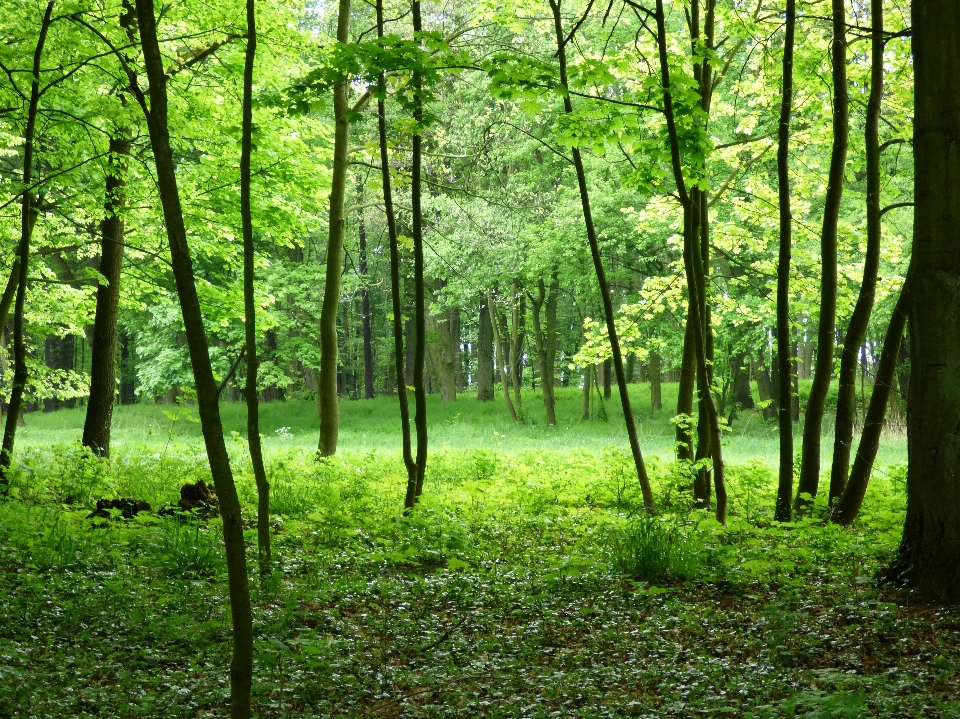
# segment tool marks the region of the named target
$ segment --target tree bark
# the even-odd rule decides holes
[[[363,284],[361,291],[362,332],[363,346],[364,370],[364,399],[374,399],[374,374],[372,344],[372,334],[370,308],[370,301],[368,285],[368,270],[366,232],[363,211],[360,210],[358,220],[359,249],[358,268]]]
[[[685,325],[683,349],[678,381],[678,391],[676,415],[692,417],[693,409],[693,396],[696,379],[695,336],[688,307]],[[677,453],[678,462],[692,462],[694,457],[693,436],[693,430],[691,422],[676,422],[675,437]]]
[[[779,435],[779,472],[775,519],[783,522],[790,521],[792,513],[791,504],[793,489],[793,428],[789,379],[790,369],[790,269],[792,245],[792,218],[790,204],[789,163],[790,118],[792,110],[793,88],[793,62],[796,20],[796,0],[786,0],[785,35],[783,55],[782,95],[778,134],[778,152],[777,159],[780,226],[779,255],[777,269],[777,303],[776,351],[779,373],[782,378],[777,399],[777,412]]]
[[[319,450],[320,456],[332,456],[336,454],[339,429],[339,403],[337,383],[338,357],[337,315],[339,309],[345,226],[344,206],[348,168],[349,112],[348,97],[350,82],[346,78],[336,84],[333,91],[333,102],[335,126],[334,139],[333,170],[331,184],[325,283],[320,322],[321,348],[321,363],[318,389],[321,407]],[[346,45],[349,41],[351,0],[338,0],[337,44]]]
[[[874,303],[879,264],[882,231],[880,212],[880,173],[879,120],[881,112],[884,73],[883,56],[885,41],[883,34],[883,0],[871,0],[871,85],[867,108],[865,135],[867,186],[867,242],[862,283],[856,304],[843,342],[838,391],[834,446],[828,502],[833,505],[843,493],[849,467],[855,410],[855,390],[858,349],[864,341]]]
[[[117,136],[110,138],[110,169],[105,180],[105,215],[101,225],[101,245],[99,271],[107,283],[98,285],[96,297],[96,312],[94,324],[89,396],[82,438],[82,444],[100,457],[109,457],[112,412],[116,387],[116,363],[118,332],[117,328],[119,304],[121,272],[123,260],[125,186],[130,147],[129,132],[120,129]]]
[[[478,399],[482,401],[492,401],[494,397],[494,382],[493,329],[490,317],[490,309],[485,299],[481,304],[479,314],[478,342],[477,351],[478,358],[477,377]]]
[[[914,0],[912,6],[913,57],[915,74],[914,97],[915,218],[912,267],[908,277],[912,298],[909,304],[910,349],[912,366],[908,412],[908,448],[907,509],[904,531],[894,572],[915,587],[922,601],[960,603],[960,448],[956,437],[960,436],[960,221],[960,75],[960,55],[956,50],[956,38],[960,36],[960,15],[953,0]]]
[[[501,336],[499,320],[495,303],[493,301],[492,295],[489,291],[487,294],[487,305],[492,316],[491,323],[496,347],[497,361],[504,399],[511,418],[514,422],[518,422],[518,416],[515,408],[510,396],[509,386],[506,368],[507,364],[507,359],[504,355],[504,345]]]
[[[35,130],[39,107],[41,62],[48,31],[51,24],[54,5],[52,0],[46,6],[33,56],[31,88],[24,139],[22,184],[24,188],[21,201],[21,236],[18,248],[19,254],[19,265],[13,323],[14,370],[11,394],[0,453],[0,495],[7,494],[9,486],[8,472],[11,466],[18,421],[23,405],[23,397],[28,376],[26,361],[26,348],[24,336],[24,313],[27,284],[31,234],[33,226],[32,193],[30,189],[32,183]]]
[[[652,490],[640,447],[629,396],[622,354],[615,322],[614,311],[594,225],[584,167],[579,149],[575,145],[572,149],[573,162],[576,170],[584,220],[602,301],[624,417],[632,453],[645,507],[650,514],[656,511]],[[559,63],[559,79],[561,87],[568,89],[565,46],[559,0],[550,0],[554,21]],[[573,111],[570,95],[565,93],[563,99],[565,114],[570,115]]]
[[[661,369],[662,363],[660,355],[654,351],[649,354],[649,365],[647,370],[649,375],[651,403],[651,414],[656,412],[662,410],[662,400]]]
[[[226,554],[233,635],[233,658],[231,664],[231,718],[244,719],[250,716],[250,693],[252,674],[252,620],[246,567],[241,509],[225,445],[217,395],[217,387],[210,362],[207,341],[186,234],[167,122],[167,95],[163,56],[160,51],[152,0],[135,0],[144,61],[149,81],[149,110],[143,93],[139,93],[138,100],[145,111],[156,167],[157,181],[166,227],[172,263],[195,381],[199,414],[211,472],[220,504]]]
[[[818,492],[821,465],[821,445],[824,408],[832,375],[836,325],[838,218],[842,198],[848,143],[848,123],[849,105],[846,70],[846,28],[844,0],[832,0],[833,39],[832,43],[833,83],[833,141],[821,236],[821,250],[822,269],[817,344],[817,362],[805,413],[800,471],[794,509],[798,511],[811,502]]]

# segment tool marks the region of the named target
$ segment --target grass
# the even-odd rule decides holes
[[[560,388],[557,393],[557,427],[547,427],[540,392],[524,390],[525,423],[518,425],[511,421],[502,401],[480,402],[471,394],[462,394],[456,402],[442,403],[437,395],[428,396],[428,430],[431,449],[488,449],[505,452],[536,450],[600,452],[609,446],[628,447],[617,389],[605,404],[608,421],[581,420],[581,392],[575,388]],[[179,412],[175,406],[143,404],[117,407],[114,412],[114,447],[121,448],[144,444],[155,447],[201,439],[195,410]],[[366,453],[373,450],[393,454],[399,452],[399,411],[395,398],[381,397],[370,400],[340,402],[340,451],[348,453]],[[261,404],[261,429],[267,450],[316,448],[319,428],[314,402],[294,400]],[[676,383],[663,384],[663,410],[652,414],[647,385],[631,385],[631,395],[644,455],[669,460],[674,450],[673,409],[676,405]],[[725,437],[725,458],[734,464],[758,459],[776,467],[778,455],[776,422],[764,421],[758,412],[744,412],[732,424],[732,431]],[[30,415],[17,440],[32,446],[67,444],[80,438],[84,412],[83,408]],[[877,461],[886,465],[906,460],[906,441],[902,433],[886,433]],[[225,402],[221,408],[225,431],[246,434],[245,404]],[[832,446],[832,416],[827,417],[822,466],[828,469]],[[802,426],[796,426],[795,440],[798,447]]]
[[[409,517],[400,513],[405,479],[398,455],[395,411],[389,398],[342,403],[341,456],[319,462],[312,457],[317,428],[311,403],[287,402],[263,406],[272,496],[275,571],[268,579],[250,575],[256,643],[254,702],[256,717],[568,718],[657,717],[960,717],[960,611],[916,606],[908,593],[877,587],[873,578],[895,552],[904,515],[903,442],[889,436],[860,518],[851,530],[827,524],[821,502],[812,516],[784,526],[773,522],[775,440],[774,428],[751,416],[736,422],[727,448],[730,519],[725,529],[690,505],[688,472],[671,461],[673,428],[666,414],[643,420],[643,441],[662,518],[646,519],[615,403],[608,403],[609,422],[581,422],[577,391],[563,391],[557,428],[543,426],[534,395],[527,396],[528,423],[512,427],[501,404],[466,399],[445,406],[431,398],[431,453],[423,501]],[[118,407],[112,461],[92,460],[74,445],[83,415],[79,410],[26,417],[11,500],[0,503],[0,717],[226,717],[230,621],[217,521],[184,524],[151,515],[96,526],[84,518],[98,497],[135,496],[157,506],[176,499],[180,484],[208,476],[197,425],[165,406]],[[255,567],[255,491],[241,436],[229,441],[248,528],[248,567]],[[242,431],[242,405],[224,407],[227,431]]]

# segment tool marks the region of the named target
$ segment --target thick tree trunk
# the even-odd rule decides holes
[[[553,366],[554,359],[551,355],[551,350],[555,353],[556,342],[555,337],[556,311],[556,302],[555,289],[552,284],[548,295],[546,283],[541,279],[538,283],[538,293],[536,297],[531,296],[533,308],[532,315],[534,330],[534,336],[541,378],[543,400],[548,426],[556,425],[554,393]],[[546,329],[542,328],[541,311],[544,312],[547,325]]]
[[[583,420],[589,420],[591,417],[592,370],[592,365],[585,365],[583,369],[582,401],[581,406],[581,416]]]
[[[210,362],[207,341],[186,234],[167,122],[167,96],[163,57],[160,51],[152,0],[137,0],[136,5],[144,62],[150,82],[148,111],[144,96],[137,97],[145,110],[157,173],[157,183],[166,226],[173,268],[193,371],[200,419],[212,476],[220,504],[227,563],[229,593],[233,627],[233,658],[231,664],[231,718],[244,719],[250,716],[250,693],[252,674],[252,620],[246,567],[241,509],[225,445],[218,404],[217,387]]]
[[[907,309],[909,305],[909,286],[904,286],[887,328],[879,363],[859,445],[849,479],[834,509],[833,520],[848,527],[855,520],[864,498],[879,445],[896,369],[899,351],[906,323]]]
[[[31,191],[36,120],[39,107],[41,61],[54,6],[51,0],[46,7],[33,57],[31,91],[28,104],[27,123],[25,128],[22,182],[23,190],[21,204],[21,235],[18,248],[19,256],[18,276],[13,320],[14,370],[11,394],[0,453],[0,495],[6,495],[9,485],[8,471],[11,465],[18,422],[23,405],[23,397],[28,376],[26,361],[26,347],[24,335],[24,313],[27,284],[31,234],[34,222],[33,199]]]
[[[648,512],[655,513],[655,504],[652,490],[640,447],[629,396],[622,354],[615,322],[614,311],[593,220],[585,171],[579,148],[575,145],[571,150],[577,176],[584,220],[602,302],[625,422],[635,466],[645,506]],[[559,0],[549,0],[553,14],[558,53],[560,86],[568,89],[565,44]],[[569,93],[563,96],[564,114],[571,115],[573,111]]]
[[[732,381],[732,390],[734,402],[742,409],[753,409],[755,405],[751,392],[750,375],[745,353],[739,353],[730,358]]]
[[[130,144],[128,132],[122,129],[117,136],[110,139],[110,170],[105,179],[105,217],[101,224],[101,245],[99,271],[107,283],[97,287],[89,397],[81,443],[99,456],[109,457],[112,412],[116,387],[116,364],[121,270],[123,261],[125,184]]]
[[[912,10],[913,52],[915,74],[914,99],[915,216],[912,266],[908,278],[912,299],[909,305],[910,351],[912,365],[908,417],[908,444],[907,515],[896,569],[925,601],[960,603],[960,445],[960,289],[960,152],[960,58],[955,43],[960,34],[960,15],[953,0],[913,0]]]
[[[786,0],[785,35],[783,56],[782,94],[778,134],[778,185],[780,224],[779,253],[777,269],[777,303],[776,351],[779,372],[781,379],[777,401],[777,413],[779,433],[779,476],[775,515],[776,521],[789,521],[792,515],[791,506],[793,491],[793,424],[791,415],[790,350],[790,267],[792,247],[792,219],[790,203],[789,160],[790,118],[792,110],[793,86],[793,62],[796,20],[796,0]]]
[[[660,355],[654,351],[649,354],[649,365],[647,370],[649,375],[651,403],[651,414],[656,412],[662,410],[662,400],[661,369],[662,363]]]
[[[251,183],[253,87],[253,77],[257,40],[255,0],[246,0],[247,39],[243,80],[242,122],[240,172],[240,210],[243,236],[245,353],[247,360],[246,389],[248,447],[258,495],[257,532],[258,566],[261,577],[271,572],[271,557],[269,485],[264,466],[260,434],[258,395],[257,390],[258,368],[256,332],[255,259],[251,197]]]
[[[516,279],[511,283],[512,307],[510,329],[510,345],[509,366],[511,383],[513,388],[515,407],[522,412],[522,396],[523,348],[525,341],[525,330],[523,326],[525,313],[525,303],[518,290],[518,285]]]
[[[479,316],[477,355],[478,362],[477,371],[477,377],[478,399],[482,401],[492,401],[494,397],[494,375],[493,338],[493,328],[490,316],[490,309],[485,299],[480,307]]]
[[[882,229],[880,213],[880,152],[878,127],[882,102],[884,67],[883,0],[871,0],[871,84],[867,110],[865,137],[867,181],[867,245],[861,289],[843,342],[838,391],[834,448],[828,501],[832,505],[843,494],[849,466],[855,410],[855,390],[857,363],[857,352],[865,337],[873,307],[879,266]]]
[[[319,452],[322,457],[336,455],[339,429],[339,403],[337,382],[338,356],[337,313],[339,309],[345,226],[344,208],[348,168],[349,116],[348,97],[350,82],[346,79],[334,85],[333,102],[335,124],[333,166],[331,184],[325,282],[320,322],[321,348],[321,363],[318,389],[321,406]],[[351,0],[338,0],[337,44],[344,45],[349,42]]]
[[[496,306],[493,300],[492,295],[489,291],[487,294],[487,305],[491,314],[491,325],[493,332],[496,349],[496,356],[504,399],[511,418],[514,422],[518,422],[518,416],[510,395],[508,379],[506,367],[508,362],[504,352],[504,344],[501,337],[500,322]]]
[[[833,76],[833,140],[820,246],[822,267],[817,344],[817,362],[805,414],[800,472],[794,509],[799,511],[815,497],[818,491],[821,466],[821,445],[824,408],[833,371],[833,360],[835,340],[837,293],[837,241],[839,212],[842,198],[848,141],[848,112],[849,104],[846,71],[846,28],[844,0],[832,0],[833,34],[832,48]]]

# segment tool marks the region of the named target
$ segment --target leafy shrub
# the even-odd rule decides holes
[[[700,562],[689,541],[688,533],[679,522],[651,517],[641,517],[610,533],[609,544],[615,569],[633,579],[640,581],[660,581],[666,579],[684,580],[694,577],[700,568]]]

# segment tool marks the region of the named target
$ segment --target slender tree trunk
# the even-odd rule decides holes
[[[865,419],[861,437],[849,479],[834,508],[833,520],[847,527],[855,520],[864,499],[879,445],[898,360],[899,351],[906,323],[909,300],[909,287],[904,285],[886,332],[869,405]]]
[[[512,305],[510,333],[510,354],[509,371],[514,394],[514,403],[517,409],[522,411],[522,386],[523,348],[525,333],[521,327],[525,313],[522,298],[519,293],[517,281],[513,280],[511,285]]]
[[[421,73],[413,72],[414,116],[415,129],[412,139],[412,171],[411,194],[414,261],[416,338],[414,378],[416,412],[415,421],[417,436],[416,462],[417,470],[416,498],[421,496],[426,466],[428,445],[426,406],[426,389],[424,381],[426,331],[425,327],[424,270],[421,197],[422,189],[422,156],[423,90]],[[420,1],[412,0],[412,22],[415,39],[422,31]]]
[[[623,359],[616,327],[614,311],[593,221],[585,172],[579,148],[575,145],[571,150],[576,171],[585,225],[602,300],[624,418],[637,474],[646,509],[651,513],[655,513],[655,504],[652,490],[640,447],[629,396]],[[564,89],[568,88],[565,45],[560,8],[560,0],[549,0],[553,13],[558,52],[560,84]],[[569,94],[563,94],[564,113],[571,116],[573,109]]]
[[[207,341],[186,234],[167,122],[167,95],[163,56],[160,51],[152,0],[135,0],[144,61],[149,81],[149,111],[143,94],[138,99],[145,111],[156,166],[158,186],[171,254],[173,272],[176,283],[195,382],[199,414],[212,476],[220,504],[227,563],[228,583],[233,629],[233,658],[231,664],[231,718],[244,719],[250,716],[250,693],[252,674],[252,619],[246,566],[241,508],[234,483],[224,439],[218,404],[217,387],[210,362]]]
[[[128,130],[119,130],[117,137],[110,137],[110,169],[105,180],[105,217],[101,224],[101,246],[99,272],[107,282],[97,287],[89,396],[82,439],[82,444],[99,456],[109,457],[112,413],[116,383],[117,330],[121,272],[123,260],[125,185],[130,143]]]
[[[518,422],[518,416],[515,408],[510,396],[509,386],[506,368],[507,363],[507,359],[504,355],[504,345],[502,340],[496,306],[493,300],[492,295],[489,291],[487,294],[487,305],[490,311],[492,320],[491,324],[493,332],[496,348],[497,360],[504,399],[512,420]]]
[[[494,397],[494,383],[493,328],[490,316],[490,308],[485,299],[480,306],[477,351],[478,364],[477,369],[477,377],[478,399],[482,401],[492,401]]]
[[[817,362],[805,414],[800,472],[794,510],[801,510],[818,492],[821,464],[821,445],[824,408],[833,371],[833,360],[835,340],[837,293],[837,242],[839,213],[842,196],[848,144],[848,98],[846,68],[846,28],[844,0],[832,0],[833,32],[832,51],[833,73],[833,140],[821,238],[822,274],[817,346]]]
[[[385,106],[382,93],[378,100],[378,125],[383,195],[390,250],[391,290],[393,319],[394,351],[396,386],[400,409],[402,438],[402,454],[407,476],[407,484],[404,506],[406,511],[412,510],[415,505],[418,473],[412,452],[412,437],[407,394],[407,386],[405,366],[404,331],[402,308],[399,244],[392,194],[392,184],[390,171]],[[376,0],[376,14],[378,38],[384,37],[383,0]],[[386,84],[385,74],[381,73],[379,80],[381,90],[385,90]]]
[[[269,517],[270,510],[269,487],[264,465],[260,435],[257,385],[258,377],[255,288],[255,258],[251,198],[251,170],[253,119],[253,77],[257,40],[255,0],[246,0],[247,40],[243,81],[242,132],[240,168],[240,209],[244,247],[244,298],[245,352],[247,360],[246,390],[248,446],[258,494],[257,529],[258,564],[261,576],[270,574],[272,562]]]
[[[908,450],[907,509],[904,531],[894,572],[917,590],[920,600],[950,603],[960,603],[960,454],[957,443],[960,427],[960,251],[960,155],[956,150],[960,137],[960,58],[955,45],[960,33],[960,17],[954,0],[912,0],[913,57],[915,74],[914,93],[914,158],[915,206],[912,268],[908,276],[912,297],[909,305],[910,351],[912,367],[908,408]]]
[[[831,506],[843,493],[849,467],[855,409],[855,390],[858,349],[864,340],[874,302],[879,264],[882,231],[880,213],[880,152],[878,127],[882,102],[884,67],[883,0],[871,0],[871,84],[867,110],[865,137],[867,181],[867,245],[861,289],[843,342],[837,403],[835,438],[829,495]]]
[[[336,455],[339,429],[339,410],[337,380],[338,358],[337,314],[339,308],[345,227],[344,209],[348,168],[349,116],[348,97],[350,82],[345,79],[336,84],[333,91],[335,128],[334,137],[333,171],[331,181],[329,221],[324,294],[320,322],[321,348],[321,363],[318,389],[321,406],[319,452],[323,457]],[[337,43],[344,46],[349,43],[351,0],[338,0]]]
[[[33,57],[31,90],[28,106],[27,123],[25,128],[22,182],[24,188],[21,203],[21,236],[19,244],[19,265],[13,323],[14,370],[11,394],[0,453],[0,494],[7,494],[9,486],[8,472],[11,465],[18,421],[23,404],[23,396],[28,376],[24,335],[24,313],[28,274],[31,232],[34,225],[32,204],[33,198],[31,191],[36,121],[39,107],[41,61],[48,31],[51,24],[54,4],[51,0],[46,7]]]
[[[534,328],[534,336],[541,376],[542,392],[548,426],[556,425],[552,369],[552,360],[549,356],[548,346],[551,341],[549,323],[549,301],[545,284],[541,278],[538,283],[538,295],[531,298],[533,307],[532,316]],[[548,328],[545,332],[542,326],[541,311],[545,308],[547,304]],[[556,311],[554,302],[554,325]]]
[[[361,301],[364,371],[364,397],[371,400],[374,396],[374,374],[372,344],[372,336],[369,289],[367,285],[368,279],[368,268],[366,234],[366,229],[362,209],[358,218],[359,250],[359,271],[363,285],[361,291]]]
[[[550,284],[546,288],[546,298],[544,307],[545,329],[545,350],[544,365],[542,369],[542,379],[545,407],[547,407],[547,420],[549,425],[556,425],[556,407],[555,390],[556,382],[555,373],[557,342],[558,283],[558,273],[555,269],[552,275]]]
[[[696,379],[695,336],[688,307],[684,335],[684,343],[678,381],[677,416],[684,416],[691,417],[693,412],[693,396]],[[678,462],[691,462],[694,457],[692,424],[686,422],[676,422],[675,437]]]
[[[796,18],[796,0],[786,0],[785,35],[783,57],[782,95],[778,134],[778,184],[780,223],[780,243],[777,270],[777,318],[776,337],[777,359],[781,379],[777,402],[777,412],[780,444],[779,479],[775,515],[777,521],[790,521],[793,484],[793,424],[791,414],[791,404],[789,375],[790,371],[790,311],[789,307],[790,289],[790,268],[792,245],[792,218],[790,204],[789,163],[790,118],[792,110],[793,84],[793,64]]]
[[[582,401],[581,408],[581,416],[583,420],[590,420],[591,416],[592,371],[592,366],[588,364],[584,366],[583,371]]]

